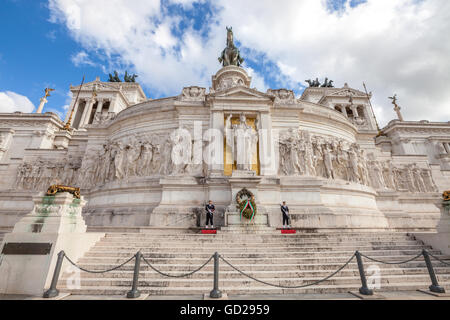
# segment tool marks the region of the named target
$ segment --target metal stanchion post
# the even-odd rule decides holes
[[[44,293],[43,297],[46,298],[51,298],[55,297],[59,295],[59,290],[57,290],[57,284],[63,261],[64,257],[65,257],[65,253],[64,251],[60,251],[58,255],[58,257],[55,268],[50,288]]]
[[[135,257],[135,265],[133,279],[132,289],[127,294],[127,298],[135,299],[140,297],[141,293],[138,289],[139,273],[140,269],[140,263],[142,256],[141,251],[138,251]]]
[[[440,293],[445,293],[445,289],[439,285],[438,281],[433,268],[428,252],[424,249],[422,252],[430,277],[432,284],[429,288],[431,292]]]
[[[359,290],[359,292],[363,295],[373,295],[373,290],[369,289],[367,285],[367,280],[365,275],[363,263],[361,255],[358,250],[357,252],[356,250],[355,255],[357,259],[357,262],[360,275],[362,286]]]
[[[217,251],[214,255],[214,287],[212,291],[210,293],[210,298],[217,299],[223,298],[222,297],[222,293],[219,289],[219,254]]]

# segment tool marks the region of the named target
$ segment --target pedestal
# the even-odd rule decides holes
[[[236,203],[236,194],[244,188],[252,192],[255,197],[257,206],[259,204],[258,197],[258,186],[262,178],[257,176],[254,171],[248,171],[234,170],[232,176],[228,179],[231,189],[231,202],[226,210],[229,212],[234,212],[237,210]]]
[[[70,132],[65,130],[61,130],[61,131],[55,133],[54,144],[55,148],[61,150],[68,149],[69,143],[72,137],[72,135]]]
[[[49,288],[58,254],[62,249],[72,261],[76,261],[86,253],[104,234],[100,233],[86,233],[86,225],[81,213],[86,202],[82,199],[77,199],[68,193],[61,193],[51,197],[42,193],[32,199],[35,205],[33,211],[22,218],[15,226],[12,233],[5,235],[2,247],[3,259],[0,266],[0,294],[19,294],[42,295],[45,288]],[[61,274],[68,265],[67,261],[62,265]]]
[[[205,197],[204,186],[200,184],[196,178],[188,176],[168,176],[159,180],[162,188],[161,200],[159,204],[153,211],[150,216],[150,226],[167,227],[195,227],[197,224],[197,214],[201,214],[202,211],[197,212],[200,208],[203,209],[206,200]]]

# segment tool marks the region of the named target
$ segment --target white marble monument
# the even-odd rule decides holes
[[[226,226],[225,212],[236,205],[234,195],[245,186],[255,194],[258,207],[268,215],[267,224],[272,227],[281,227],[280,203],[285,200],[289,206],[293,227],[319,229],[371,229],[434,230],[441,218],[441,193],[450,188],[450,122],[440,122],[393,120],[379,132],[370,103],[371,95],[347,85],[335,88],[329,80],[321,86],[314,80],[299,98],[290,89],[273,89],[263,92],[251,87],[251,79],[244,68],[231,64],[220,69],[212,78],[212,86],[208,89],[195,86],[180,88],[180,95],[153,100],[147,98],[138,83],[93,81],[82,86],[78,100],[71,103],[74,113],[71,131],[64,130],[64,123],[55,114],[0,113],[0,227],[11,227],[33,208],[32,196],[47,189],[52,183],[80,187],[87,203],[83,210],[86,223],[92,226],[126,226],[191,227],[204,224],[204,204],[212,199],[219,213],[215,224]],[[74,94],[81,88],[70,87]]]

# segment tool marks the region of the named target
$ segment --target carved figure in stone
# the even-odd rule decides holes
[[[153,157],[151,163],[151,167],[150,172],[153,174],[159,174],[161,169],[161,160],[162,162],[161,153],[161,144],[157,143],[154,146],[153,153]]]
[[[364,150],[359,150],[359,155],[358,153],[359,158],[358,165],[359,163],[359,168],[361,180],[361,183],[368,186],[370,185],[369,171],[367,165],[367,158],[366,158]]]
[[[63,176],[62,180],[65,184],[70,185],[72,184],[73,177],[74,171],[71,163],[69,162],[67,162],[64,166]]]
[[[295,96],[294,92],[292,90],[282,89],[274,90],[270,89],[266,92],[270,95],[274,96],[275,98],[275,103],[295,104],[296,103]]]
[[[202,88],[195,86],[190,86],[192,87],[187,87],[183,88],[182,94],[181,96],[181,100],[186,101],[202,101],[205,99],[206,89],[207,88]]]
[[[17,188],[19,188],[23,186],[24,176],[25,178],[26,167],[26,163],[23,163],[18,166],[16,179],[15,186]]]
[[[144,141],[146,140],[144,140],[140,142],[142,146],[141,158],[140,167],[141,169],[139,173],[142,175],[146,176],[151,174],[151,166],[153,158],[153,148],[154,148],[150,140]]]
[[[127,157],[126,176],[129,177],[137,176],[137,174],[138,160],[141,154],[141,144],[133,138],[127,146],[126,145]]]
[[[326,176],[326,177],[330,179],[334,179],[335,176],[333,166],[333,158],[328,144],[323,144],[322,147],[323,162],[325,170]]]
[[[403,169],[404,176],[405,178],[405,182],[407,186],[407,189],[411,192],[417,192],[419,191],[414,182],[414,178],[411,165],[406,165]]]
[[[432,177],[432,174],[430,169],[422,169],[422,176],[426,187],[426,191],[429,192],[438,192],[438,189]]]
[[[372,178],[372,184],[375,188],[380,189],[386,189],[386,184],[384,180],[383,171],[383,170],[379,162],[380,161],[372,160],[370,162],[369,160],[370,166],[370,171]]]
[[[294,128],[290,128],[288,133],[289,137],[288,139],[290,150],[291,161],[293,168],[293,174],[304,174],[303,168],[302,167],[302,163],[300,155],[301,151],[300,140],[300,136],[297,130],[292,129]]]
[[[171,156],[172,168],[172,174],[183,174],[187,173],[187,169],[191,163],[192,157],[192,142],[190,133],[185,129],[179,129],[170,134],[170,140],[172,144]]]
[[[397,185],[395,181],[395,176],[394,167],[392,163],[392,161],[388,160],[383,164],[384,179],[386,184],[386,187],[393,190],[397,190]]]
[[[305,144],[305,168],[306,174],[310,176],[314,176],[316,175],[315,162],[314,152],[310,133],[306,131],[303,131],[302,139],[304,140]]]
[[[427,190],[425,183],[422,176],[422,170],[415,164],[414,163],[411,167],[413,178],[414,179],[415,189],[420,192],[426,192]]]
[[[89,188],[93,186],[94,184],[94,176],[96,168],[95,169],[96,163],[96,155],[92,152],[86,152],[86,154],[83,160],[82,169],[82,174],[80,177],[80,183],[83,188]]]
[[[288,167],[289,160],[287,156],[288,156],[290,152],[290,148],[286,139],[280,139],[279,143],[280,155],[279,162],[280,160],[280,169],[283,175],[289,175],[290,173]]]
[[[240,56],[240,52],[239,50],[234,44],[233,34],[232,27],[228,28],[227,26],[227,46],[223,51],[221,55],[218,59],[220,63],[222,63],[223,67],[234,65],[239,67],[244,61],[244,59]]]
[[[354,143],[349,150],[348,152],[348,156],[349,162],[348,161],[349,167],[349,180],[353,182],[357,182],[361,181],[361,179],[358,168],[359,167],[358,160],[359,162],[358,156],[355,145]]]
[[[120,180],[124,178],[125,176],[124,165],[126,154],[125,146],[119,141],[115,143],[113,147],[115,156],[114,159],[115,173],[115,177]]]
[[[240,123],[233,126],[232,134],[233,136],[234,150],[233,159],[236,159],[237,170],[251,171],[253,162],[253,155],[255,154],[258,140],[258,135],[256,131],[250,126],[246,122],[246,117],[243,113],[240,116]]]
[[[335,172],[335,178],[339,178],[344,180],[348,180],[348,159],[347,154],[344,150],[344,146],[343,141],[339,140],[338,141],[334,140],[333,139],[332,148],[334,155],[333,167]]]

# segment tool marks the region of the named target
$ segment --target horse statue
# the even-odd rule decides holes
[[[111,74],[109,74],[109,80],[107,81],[112,82],[122,82],[121,79],[120,79],[117,71],[114,71],[114,76]]]
[[[228,28],[229,27],[226,27],[227,31],[227,46],[223,51],[221,55],[218,59],[220,63],[222,63],[223,67],[232,65],[239,66],[244,62],[244,59],[240,56],[240,52],[238,48],[234,45],[233,34],[232,27]]]
[[[128,74],[127,70],[125,73],[124,80],[126,82],[132,82],[132,83],[136,82],[136,78],[139,76],[135,74],[131,75],[128,75]]]

